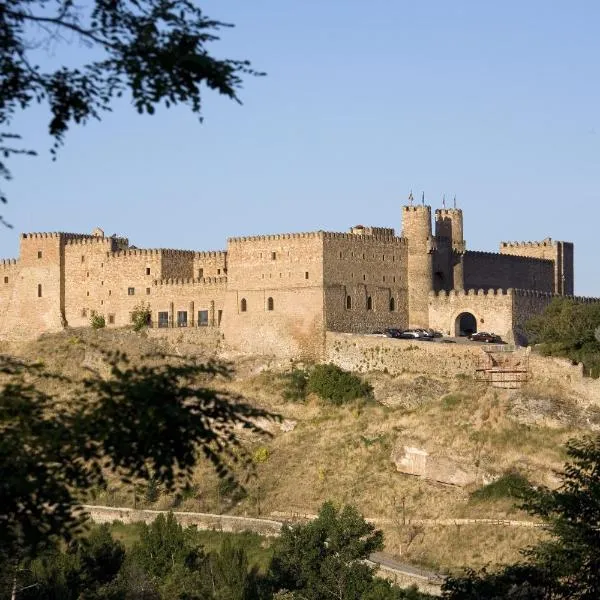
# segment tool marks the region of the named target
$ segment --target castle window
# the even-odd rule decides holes
[[[81,317],[87,317],[87,309],[85,308],[83,308],[81,312]]]
[[[271,252],[271,260],[276,260],[276,252],[272,251],[274,252]]]
[[[339,253],[339,257],[341,260],[342,256],[342,252]]]
[[[187,311],[178,311],[177,314],[177,326],[180,327],[187,327]]]
[[[217,270],[217,275],[220,275],[221,273],[221,271],[219,267]]]
[[[217,313],[217,325],[220,326],[222,318],[222,314],[223,312],[222,310],[218,310]]]
[[[105,285],[104,284],[104,281],[101,281],[101,286]]]
[[[38,297],[42,297],[42,284],[38,284],[37,289],[37,295]]]
[[[382,261],[385,261],[385,255],[382,255]]]
[[[7,284],[8,284],[9,280],[9,278],[8,277],[4,277],[4,283]]]
[[[394,275],[393,277],[393,281],[395,284],[396,280],[396,278]]]
[[[146,295],[150,295],[151,291],[151,288],[146,288]]]
[[[363,260],[364,260],[366,255],[365,254],[364,252],[362,256]]]
[[[385,274],[383,277],[383,282],[387,281],[386,280]]]
[[[110,296],[112,292],[111,291],[110,289],[108,292],[109,297]]]
[[[347,295],[346,298],[346,309],[348,309],[348,310],[352,308],[352,299],[350,295]]]
[[[203,278],[204,276],[204,272],[203,268],[199,268],[198,271],[198,278]]]
[[[90,294],[88,290],[86,293],[86,295],[89,297]]]
[[[363,280],[366,280],[366,274],[363,274]]]
[[[240,304],[240,311],[242,312],[246,312],[247,310],[247,302],[245,298],[242,298]]]
[[[166,311],[159,311],[158,314],[158,327],[161,328],[167,328],[169,324],[169,313]]]
[[[38,251],[37,254],[37,258],[40,259],[42,258],[42,251]]]
[[[198,311],[198,326],[208,326],[208,322],[209,314],[208,310],[200,310],[202,311]]]
[[[367,297],[366,306],[367,310],[373,310],[373,306],[372,297],[370,296]]]
[[[146,275],[150,275],[151,271],[150,267],[146,267]]]
[[[114,324],[115,322],[115,315],[113,314],[109,314],[108,317],[108,323],[110,324]]]
[[[81,257],[81,262],[83,263],[85,261],[85,257],[83,254]]]
[[[393,255],[392,258],[392,262],[396,261],[395,260],[395,255]]]
[[[100,304],[103,305],[104,301],[102,300],[101,299]]]
[[[267,310],[269,311],[273,311],[274,309],[274,301],[272,297],[269,297],[267,300]]]
[[[86,275],[86,277],[89,277],[89,272],[87,272]]]
[[[305,279],[307,279],[308,281],[309,277],[309,272],[305,272]]]
[[[131,287],[129,287],[128,290],[128,294],[129,296],[133,296],[135,293],[135,288]]]
[[[392,297],[391,296],[389,303],[389,308],[390,312],[394,312],[395,310],[395,299]]]

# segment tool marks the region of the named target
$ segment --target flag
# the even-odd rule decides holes
[[[446,208],[446,206],[445,193],[443,196],[443,200],[442,202],[443,208]]]
[[[423,191],[422,193],[422,205],[426,204],[425,203],[425,196]]]
[[[457,204],[456,203],[456,194],[454,197],[454,208],[456,209]]]
[[[411,189],[410,195],[409,193],[408,199],[411,205],[412,205],[412,203],[414,199],[413,194]]]

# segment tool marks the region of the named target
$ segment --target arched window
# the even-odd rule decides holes
[[[394,297],[391,297],[389,303],[389,308],[390,312],[394,312],[395,310],[395,301]]]
[[[246,312],[247,310],[247,302],[245,298],[242,298],[240,304],[240,311],[242,312]]]
[[[352,299],[350,295],[349,294],[346,298],[346,309],[351,309],[352,307]]]
[[[366,306],[367,310],[373,310],[373,306],[372,297],[370,296],[368,296]]]
[[[274,301],[272,297],[269,297],[267,300],[267,310],[272,311],[274,310]]]

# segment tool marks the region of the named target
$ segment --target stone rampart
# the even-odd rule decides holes
[[[325,338],[324,361],[333,363],[344,369],[358,372],[381,371],[387,370],[390,374],[412,373],[436,376],[453,377],[458,375],[473,376],[475,370],[484,354],[480,347],[471,345],[447,344],[389,338],[374,336],[327,332]]]

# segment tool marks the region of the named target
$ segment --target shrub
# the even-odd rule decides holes
[[[308,391],[317,394],[320,398],[329,402],[335,405],[340,405],[359,398],[372,398],[372,386],[359,377],[333,364],[316,365],[309,374],[307,385]]]
[[[149,305],[145,305],[143,302],[135,306],[131,314],[131,319],[133,326],[134,331],[140,331],[145,328],[149,326],[151,322],[151,310]]]
[[[478,489],[471,494],[471,499],[478,501],[490,501],[508,498],[515,499],[521,498],[531,489],[531,485],[527,478],[517,471],[513,470],[506,473],[495,481]]]
[[[93,329],[99,329],[104,328],[106,324],[104,316],[93,312],[90,318],[90,324]]]
[[[255,464],[267,462],[270,456],[270,449],[264,446],[260,446],[253,452],[252,459]]]
[[[156,502],[159,498],[161,493],[160,486],[158,479],[153,475],[147,482],[145,491],[144,495],[145,499],[148,503],[152,503]]]
[[[306,370],[294,368],[290,373],[286,373],[283,377],[285,385],[285,388],[283,392],[283,399],[290,401],[305,401],[307,396],[309,375]]]

